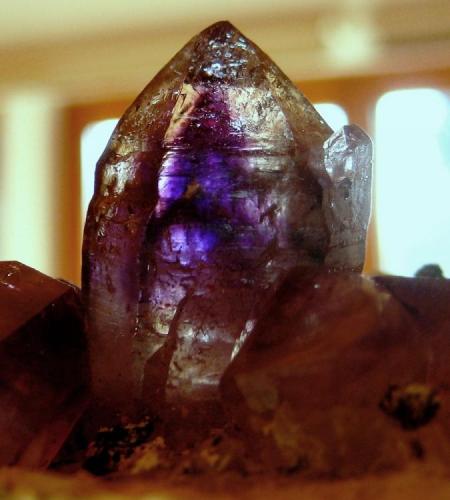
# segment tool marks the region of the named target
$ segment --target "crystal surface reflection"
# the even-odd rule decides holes
[[[0,267],[0,465],[18,464],[29,467],[46,467],[52,461],[85,408],[86,388],[88,384],[87,369],[87,359],[82,317],[78,289],[64,282],[53,279],[19,262],[1,261]]]
[[[83,260],[83,295],[87,307],[90,351],[94,392],[105,407],[129,413],[188,402],[201,406],[217,399],[217,384],[232,355],[251,329],[252,321],[280,280],[294,268],[317,266],[328,260],[338,268],[358,270],[362,268],[364,243],[370,204],[371,144],[363,132],[353,125],[334,134],[305,97],[260,49],[226,21],[213,25],[191,40],[155,77],[122,117],[97,165],[95,189],[85,225]],[[348,236],[356,215],[358,236]]]

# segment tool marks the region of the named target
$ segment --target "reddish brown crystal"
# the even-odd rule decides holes
[[[47,466],[66,439],[83,408],[83,391],[86,384],[86,359],[78,290],[69,284],[50,278],[18,262],[0,262],[0,464],[11,464],[18,463],[29,466]]]
[[[349,476],[398,468],[418,459],[450,465],[450,402],[448,382],[450,375],[448,360],[450,331],[447,305],[450,300],[450,282],[445,280],[415,279],[384,277],[373,280],[358,275],[321,272],[306,279],[299,275],[290,277],[274,297],[222,380],[223,403],[247,444],[250,456],[257,457],[265,468],[337,476]]]

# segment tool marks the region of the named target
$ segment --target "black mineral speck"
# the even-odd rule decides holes
[[[439,265],[435,264],[429,264],[422,266],[415,274],[416,277],[425,278],[444,278],[444,275],[442,269]]]
[[[425,456],[425,450],[421,442],[417,439],[413,439],[410,443],[412,453],[413,453],[414,457],[420,460],[423,460]]]
[[[101,476],[115,471],[123,458],[128,458],[136,448],[149,440],[153,433],[154,429],[154,422],[147,418],[136,424],[117,425],[113,427],[99,430],[94,441],[89,444],[84,463],[82,467],[95,475]]]
[[[435,416],[440,406],[436,390],[422,384],[411,384],[403,387],[392,385],[389,387],[380,403],[380,407],[385,413],[399,422],[404,429],[409,430],[416,429],[429,423]]]

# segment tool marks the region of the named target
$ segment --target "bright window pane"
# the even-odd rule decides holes
[[[83,225],[90,200],[93,194],[94,186],[95,169],[96,163],[102,154],[119,119],[109,119],[91,123],[86,126],[83,131],[81,137],[81,203],[82,217]]]
[[[336,104],[332,103],[319,103],[313,105],[319,113],[333,130],[335,131],[339,129],[343,126],[349,123],[347,114],[345,110],[340,106]]]
[[[380,270],[392,274],[411,276],[422,266],[429,263],[439,264],[446,276],[450,276],[450,99],[448,94],[434,89],[406,89],[387,93],[379,99],[376,108],[376,130],[375,213],[379,246]]]

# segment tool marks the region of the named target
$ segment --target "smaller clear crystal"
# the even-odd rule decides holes
[[[365,132],[356,125],[346,125],[330,137],[324,144],[324,164],[327,175],[323,183],[323,205],[325,216],[330,233],[329,251],[324,262],[334,268],[341,269],[361,270],[364,262],[366,235],[370,213],[371,196],[372,142]]]

